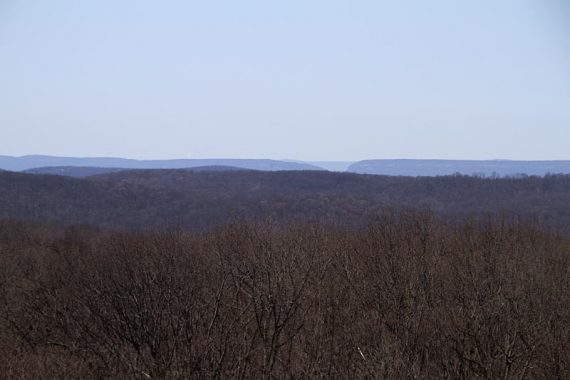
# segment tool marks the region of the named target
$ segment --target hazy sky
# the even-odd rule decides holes
[[[372,158],[541,159],[570,159],[570,12],[567,0],[366,0],[239,0],[178,1],[168,0],[48,0],[0,0],[0,155],[44,154],[86,156],[119,156],[135,158],[294,158],[308,160],[352,160]]]

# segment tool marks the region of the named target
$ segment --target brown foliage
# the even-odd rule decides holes
[[[0,373],[11,378],[356,378],[570,379],[570,243],[522,223],[499,221],[446,226],[429,214],[414,213],[402,216],[382,215],[365,230],[351,231],[316,225],[233,224],[203,235],[179,232],[110,234],[78,229],[65,230],[4,222],[0,227],[0,361]]]

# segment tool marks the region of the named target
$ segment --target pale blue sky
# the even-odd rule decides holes
[[[39,154],[144,158],[293,158],[307,160],[354,160],[376,158],[523,159],[570,159],[570,14],[566,0],[393,0],[333,0],[241,1],[105,0],[81,1],[71,0],[0,0],[0,155]]]

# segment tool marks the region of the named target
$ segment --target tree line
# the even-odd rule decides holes
[[[395,177],[322,172],[299,172],[215,171],[191,172],[184,170],[140,170],[108,174],[79,179],[58,176],[0,172],[0,217],[69,225],[86,224],[109,230],[153,230],[179,227],[186,230],[205,231],[235,219],[259,221],[269,218],[284,223],[300,221],[323,222],[358,228],[364,227],[377,213],[387,209],[400,210],[428,209],[448,220],[461,221],[473,216],[480,217],[494,214],[532,218],[551,230],[570,234],[570,175],[551,175],[543,177],[481,178],[465,176],[425,177]]]

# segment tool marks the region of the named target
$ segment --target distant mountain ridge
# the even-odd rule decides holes
[[[94,158],[62,157],[35,155],[16,157],[0,155],[0,170],[21,171],[37,174],[51,174],[75,177],[81,177],[134,169],[178,169],[223,170],[223,171],[240,169],[266,171],[326,171],[395,176],[427,177],[451,175],[455,174],[485,176],[508,176],[523,175],[570,174],[570,160],[534,161],[494,160],[444,160],[422,159],[379,159],[354,162],[342,161],[312,161],[253,159],[182,159],[160,160],[141,160],[106,157]]]
[[[40,174],[57,175],[71,177],[82,178],[125,171],[138,170],[146,170],[144,169],[114,168],[94,167],[66,166],[59,166],[57,167],[44,167],[28,169],[23,171],[24,173],[35,174]],[[216,165],[214,166],[202,166],[187,168],[183,169],[186,170],[195,172],[208,171],[231,171],[254,170],[229,166],[224,166]],[[153,169],[157,171],[161,169]]]
[[[195,167],[216,166],[223,166],[266,171],[295,170],[324,170],[323,168],[306,163],[293,162],[265,159],[183,159],[161,160],[140,160],[108,157],[92,158],[63,157],[36,155],[31,155],[22,157],[4,156],[0,156],[0,169],[15,171],[23,171],[37,168],[50,167],[89,167],[135,169],[182,169]]]
[[[477,175],[490,176],[494,175],[503,176],[511,176],[521,174],[543,176],[550,173],[563,174],[570,174],[570,161],[521,161],[499,160],[448,160],[381,159],[377,160],[366,160],[357,162],[352,165],[346,170],[353,173],[366,174],[401,176],[433,176],[452,175],[458,173],[464,175]]]

